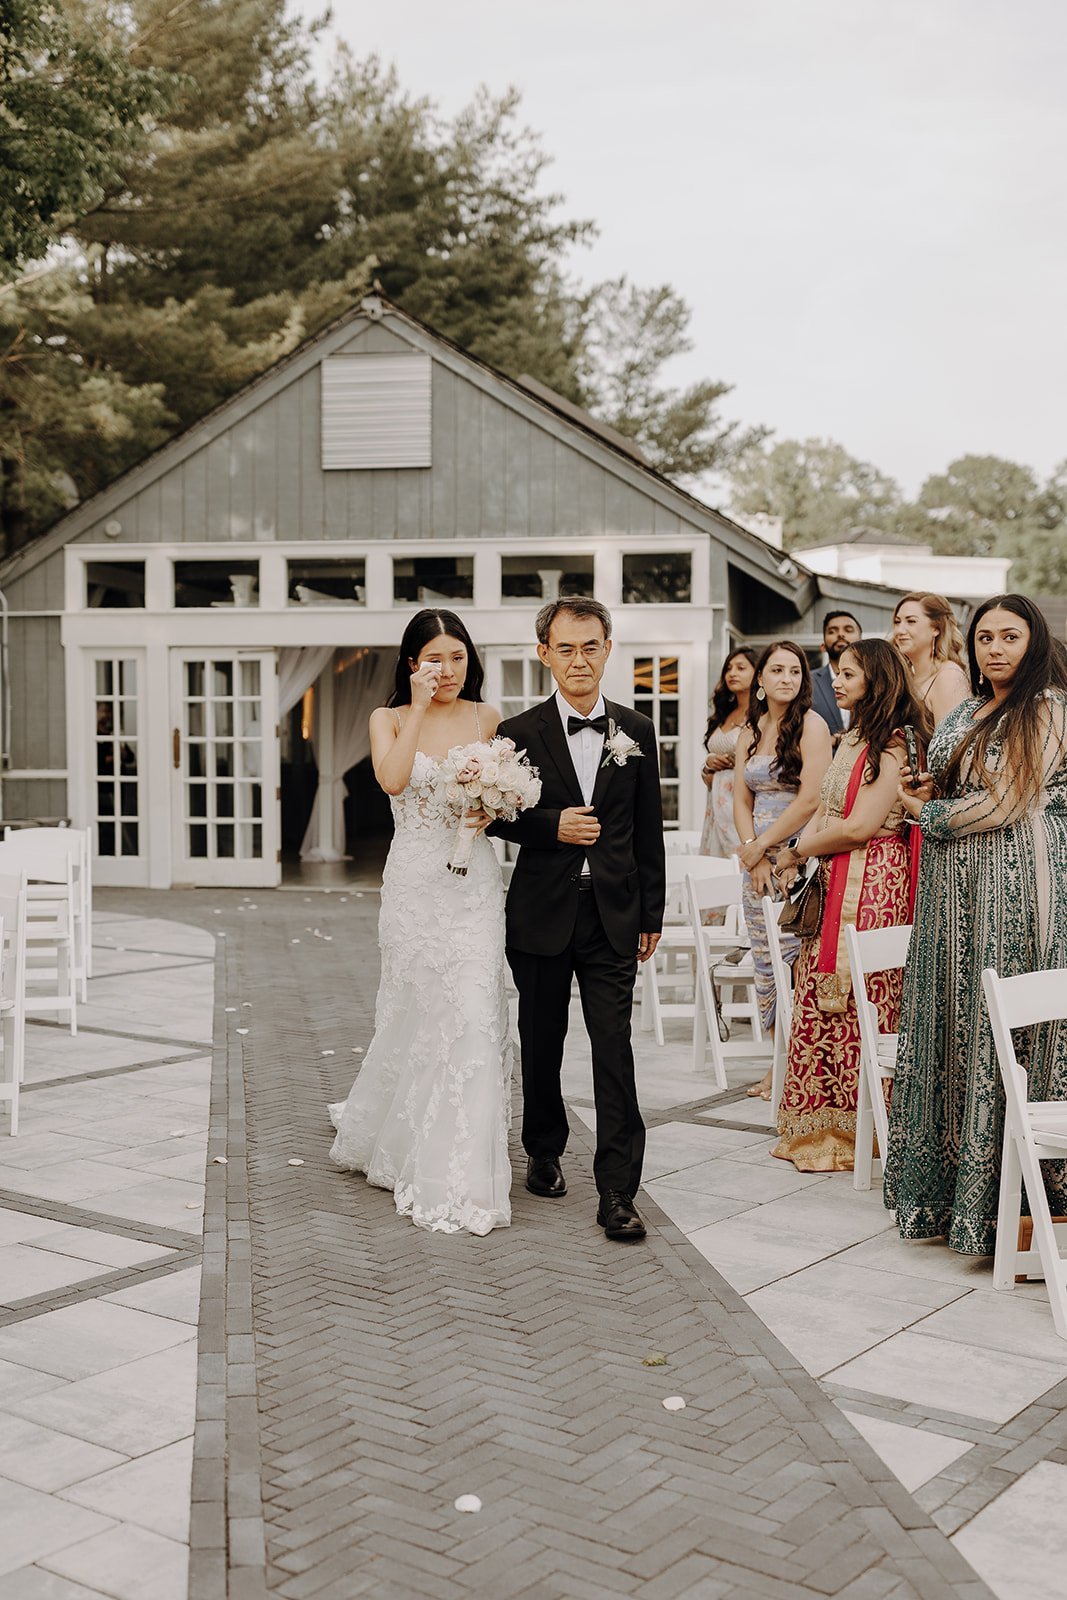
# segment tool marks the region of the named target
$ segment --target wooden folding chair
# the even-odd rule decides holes
[[[65,1012],[71,1034],[77,1034],[77,988],[75,972],[75,914],[74,851],[69,844],[35,836],[44,830],[26,829],[11,832],[0,844],[0,874],[22,873],[27,882],[25,926],[26,960],[25,970],[26,1010]]]
[[[736,871],[729,860],[707,856],[678,854],[666,857],[666,901],[662,933],[654,956],[642,965],[641,1024],[645,1031],[653,1031],[658,1045],[664,1045],[664,1020],[671,1018],[690,1018],[694,1015],[696,950],[686,894],[686,878],[691,875],[704,879],[732,878]],[[708,928],[709,938],[722,953],[748,943],[738,912],[730,904],[721,924]],[[674,999],[680,989],[693,998]]]
[[[13,1136],[18,1132],[19,1088],[24,1075],[25,1043],[25,920],[26,898],[25,882],[21,876],[0,875],[0,1017],[0,1039],[3,1053],[0,1071],[0,1104],[6,1104],[9,1112],[8,1131]]]
[[[785,962],[782,951],[782,940],[778,924],[786,901],[776,901],[764,895],[761,904],[775,985],[776,1001],[776,1014],[772,1063],[772,1082],[771,1107],[772,1121],[776,1120],[784,1086],[789,1038],[792,1024],[793,1004],[792,967]]]
[[[32,830],[37,845],[48,842],[68,852],[72,858],[74,879],[73,954],[75,977],[82,1003],[88,1003],[87,981],[92,974],[92,840],[91,831],[73,828],[41,827]],[[4,840],[14,840],[31,830],[7,829],[4,833]],[[35,897],[31,886],[29,898]]]
[[[877,1010],[867,994],[867,974],[903,968],[906,962],[911,933],[911,924],[861,931],[850,925],[845,928],[846,947],[860,1034],[860,1068],[858,1077],[856,1134],[853,1185],[856,1190],[869,1191],[873,1182],[874,1138],[876,1133],[880,1160],[884,1162],[888,1141],[888,1118],[882,1081],[895,1077],[898,1034],[880,1032]]]
[[[1060,1101],[1030,1101],[1026,1072],[1018,1062],[1011,1033],[1015,1030],[1067,1019],[1067,969],[1047,970],[1002,979],[993,968],[984,970],[982,980],[1006,1102],[994,1264],[994,1287],[1000,1291],[1012,1291],[1018,1275],[1044,1278],[1057,1334],[1067,1340],[1067,1261],[1061,1258],[1040,1167],[1041,1160],[1067,1160],[1067,1103]],[[1028,1200],[1032,1221],[1032,1236],[1029,1248],[1019,1247],[1022,1188]]]
[[[693,1014],[693,1065],[695,1071],[703,1071],[709,1047],[714,1078],[720,1090],[728,1089],[726,1059],[742,1057],[749,1059],[767,1055],[767,1046],[763,1036],[754,989],[755,974],[750,955],[740,964],[722,960],[724,928],[704,921],[709,910],[740,908],[743,880],[739,869],[729,873],[710,876],[688,875],[686,881],[693,949],[696,954],[696,1003]],[[722,1040],[719,1019],[746,1020],[752,1025],[752,1040]],[[723,989],[747,989],[750,998],[743,1002],[732,1001],[719,1004],[715,992],[716,983]]]

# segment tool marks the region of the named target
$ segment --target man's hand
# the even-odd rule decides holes
[[[638,961],[643,963],[653,956],[661,936],[659,932],[642,932],[639,937],[638,956]]]
[[[591,806],[565,808],[561,811],[558,826],[558,840],[562,843],[588,847],[596,843],[600,835],[601,827]]]

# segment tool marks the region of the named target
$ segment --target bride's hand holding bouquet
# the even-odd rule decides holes
[[[458,875],[466,875],[475,838],[489,823],[498,819],[514,821],[520,811],[537,804],[541,793],[540,777],[523,752],[517,751],[514,741],[503,736],[451,749],[442,766],[446,797],[450,802],[464,809],[448,864],[449,870]]]

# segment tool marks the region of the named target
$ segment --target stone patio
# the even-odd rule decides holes
[[[876,1193],[855,1194],[849,1176],[807,1177],[770,1158],[766,1108],[736,1088],[712,1097],[679,1030],[662,1049],[642,1038],[638,1066],[650,1129],[645,1209],[654,1227],[647,1248],[611,1247],[593,1225],[588,1057],[579,1028],[567,1058],[567,1089],[576,1114],[566,1202],[547,1206],[515,1188],[513,1228],[484,1240],[426,1235],[395,1218],[389,1197],[330,1167],[323,1103],[345,1092],[369,1037],[376,973],[374,894],[340,888],[332,894],[102,893],[95,937],[97,966],[76,1039],[49,1023],[31,1026],[22,1136],[0,1146],[0,1600],[169,1600],[261,1595],[695,1596],[1043,1596],[1056,1591],[1067,1553],[1058,1506],[1067,1487],[1067,1350],[1054,1335],[1041,1284],[995,1296],[987,1263],[966,1262],[937,1245],[901,1245]],[[451,1505],[460,1492],[478,1493],[483,1510],[464,1518]],[[677,1393],[687,1407],[670,1414],[660,1402]]]

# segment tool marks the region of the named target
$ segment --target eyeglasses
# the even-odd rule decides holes
[[[566,662],[573,660],[576,655],[580,655],[587,661],[592,662],[598,660],[607,650],[607,642],[591,642],[580,646],[564,645],[556,647],[549,645],[545,647],[557,655],[559,661]]]

